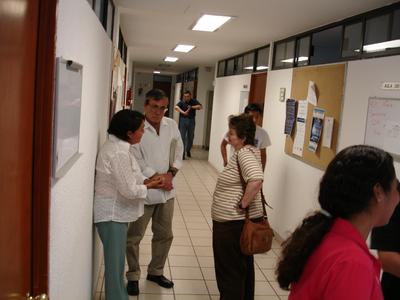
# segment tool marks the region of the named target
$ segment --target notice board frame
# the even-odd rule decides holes
[[[298,101],[307,99],[309,81],[314,81],[316,88],[316,92],[318,101],[317,106],[314,106],[308,103],[308,107],[304,141],[303,148],[303,156],[298,156],[292,153],[293,149],[294,139],[296,132],[296,125],[291,135],[286,135],[285,146],[285,153],[310,165],[320,169],[325,170],[327,166],[336,154],[338,134],[341,117],[343,102],[346,70],[347,64],[345,63],[317,66],[310,66],[294,69],[292,77],[291,99]],[[321,142],[315,153],[307,149],[310,138],[314,107],[319,107],[325,110],[325,117],[334,117],[334,127],[333,127],[331,148],[322,147]]]

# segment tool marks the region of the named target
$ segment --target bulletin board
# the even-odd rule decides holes
[[[53,159],[53,178],[61,178],[71,167],[80,156],[79,151],[80,124],[81,110],[82,82],[82,65],[72,61],[58,57],[56,63],[56,73],[54,119]]]
[[[397,157],[400,157],[400,99],[381,98],[375,97],[371,97],[368,101],[368,111],[366,123],[365,139],[364,140],[365,144],[375,146],[381,148]]]
[[[346,64],[332,64],[332,65],[298,68],[293,70],[291,94],[291,99],[298,101],[307,99],[309,82],[314,81],[316,88],[316,93],[318,101],[316,106],[308,104],[307,118],[305,126],[305,135],[302,156],[293,155],[293,149],[294,139],[296,132],[296,125],[291,135],[286,135],[285,148],[285,153],[313,166],[324,170],[332,159],[336,154],[338,133],[341,117],[342,103],[343,99]],[[310,138],[314,107],[318,107],[325,110],[325,117],[330,117],[334,118],[331,147],[322,147],[321,141],[315,152],[308,150],[308,146]]]

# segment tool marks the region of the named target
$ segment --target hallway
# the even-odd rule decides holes
[[[146,266],[151,256],[151,234],[150,223],[144,238],[141,243],[140,258],[142,269],[141,281],[139,283],[141,294],[137,297],[130,297],[130,299],[149,300],[197,300],[220,299],[215,279],[212,246],[212,231],[211,208],[212,196],[218,175],[216,171],[207,161],[208,152],[200,150],[193,150],[193,158],[184,161],[183,169],[178,174],[176,180],[177,195],[173,223],[174,238],[165,269],[165,276],[172,279],[175,285],[173,289],[164,289],[153,283],[146,280]],[[280,290],[274,276],[274,266],[280,246],[274,241],[273,248],[269,253],[255,256],[256,283],[255,290],[255,299],[272,300],[278,300],[287,299],[288,292]],[[103,277],[104,265],[102,265],[97,285],[96,300],[105,299]]]

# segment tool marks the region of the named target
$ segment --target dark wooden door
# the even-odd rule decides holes
[[[264,106],[266,89],[267,75],[266,71],[265,73],[260,73],[252,74],[250,87],[249,100],[249,104],[254,103],[258,104],[261,108],[263,111]],[[259,121],[260,122],[258,125],[262,126],[262,119],[261,117]]]
[[[53,86],[52,82],[54,74],[53,66],[55,15],[56,1],[46,0],[20,0],[18,1],[1,1],[0,12],[0,171],[0,299],[27,299],[26,293],[35,295],[47,292],[48,211],[49,189],[49,150],[51,146],[51,123]],[[42,284],[37,282],[44,278]],[[44,45],[51,45],[47,49]]]

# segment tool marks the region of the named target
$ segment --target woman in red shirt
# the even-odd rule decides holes
[[[341,151],[330,163],[320,183],[319,202],[322,210],[304,219],[302,223],[284,243],[281,257],[276,271],[279,284],[283,289],[290,290],[289,300],[383,300],[379,279],[380,271],[380,265],[376,258],[371,255],[365,242],[372,228],[387,224],[399,200],[399,182],[396,177],[392,157],[386,152],[374,147],[363,145],[349,147]]]

